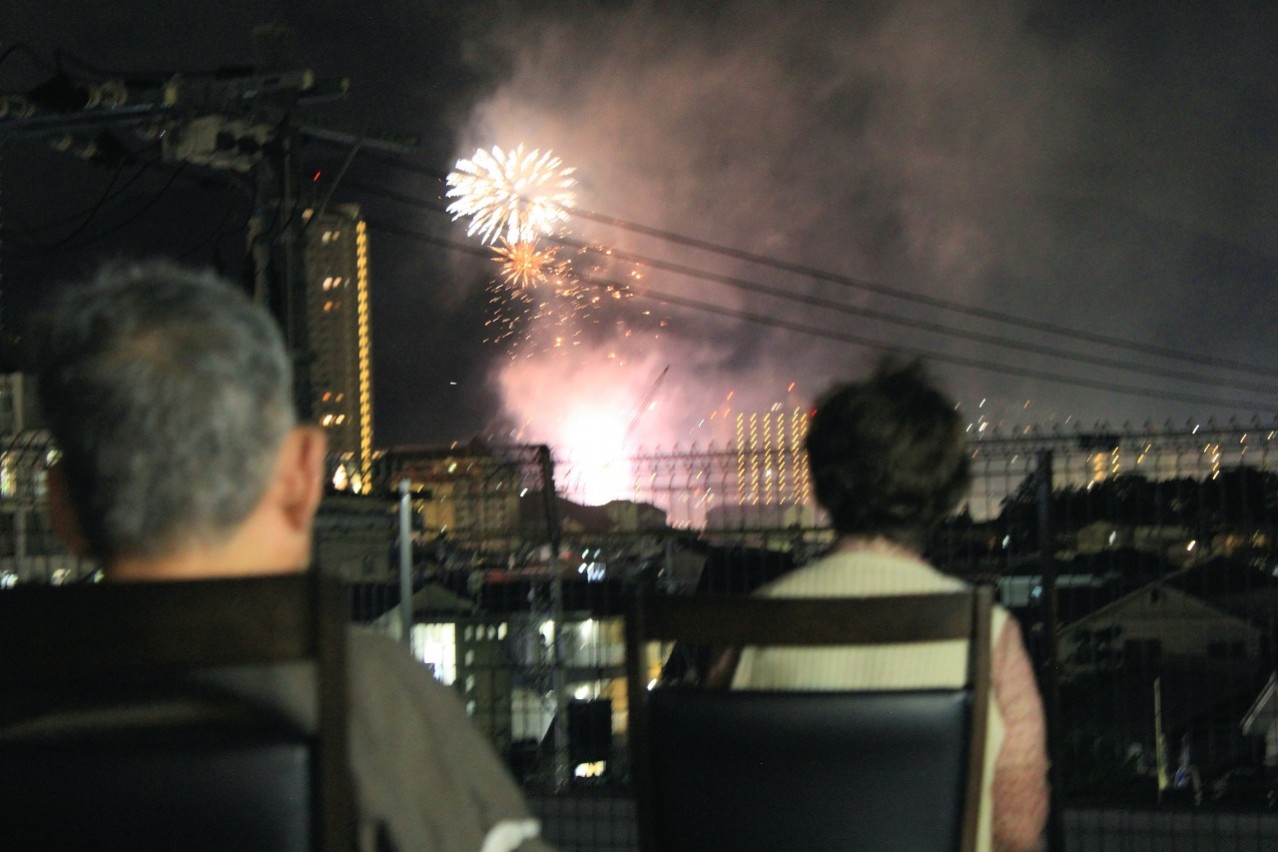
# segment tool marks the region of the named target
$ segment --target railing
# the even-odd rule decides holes
[[[1038,672],[1052,727],[1058,842],[1070,849],[1164,848],[1160,836],[1210,838],[1211,848],[1269,848],[1278,819],[1271,810],[1278,749],[1278,690],[1270,686],[1278,646],[1278,424],[1208,424],[1194,429],[1104,428],[1075,433],[984,435],[971,443],[974,485],[959,515],[936,532],[927,555],[941,570],[997,584],[1002,602],[1019,618]],[[817,556],[833,539],[796,472],[803,459],[790,451],[743,455],[726,447],[643,453],[625,461],[628,485],[603,506],[586,506],[574,496],[599,493],[586,470],[549,465],[538,447],[421,451],[383,460],[383,485],[411,473],[416,483],[413,650],[457,690],[546,820],[548,835],[566,849],[633,849],[619,615],[625,589],[649,583],[668,591],[745,592]],[[69,568],[50,540],[36,481],[5,490],[5,470],[39,472],[21,460],[44,449],[29,440],[0,457],[0,560],[0,583],[73,579],[83,573]],[[395,626],[399,583],[392,560],[393,524],[388,522],[349,577],[357,618],[387,628]],[[319,538],[320,562],[343,547],[338,523]],[[24,551],[17,550],[22,514]]]

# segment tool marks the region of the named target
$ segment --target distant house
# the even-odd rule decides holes
[[[528,459],[508,458],[476,441],[468,445],[444,447],[396,447],[384,452],[378,462],[378,482],[384,490],[393,489],[402,478],[410,481],[415,510],[420,514],[422,527],[428,536],[443,535],[452,540],[466,540],[472,547],[501,549],[509,544],[506,539],[518,529],[521,494],[526,493],[525,476],[534,470]]]
[[[1265,742],[1264,763],[1268,766],[1278,766],[1278,675],[1272,675],[1242,719],[1242,730],[1245,735],[1263,737]]]
[[[1163,584],[1150,584],[1115,601],[1064,627],[1059,634],[1059,647],[1066,677],[1098,671],[1129,667],[1151,668],[1210,659],[1222,666],[1235,665],[1239,667],[1253,665],[1260,654],[1262,631],[1246,620],[1176,588]]]

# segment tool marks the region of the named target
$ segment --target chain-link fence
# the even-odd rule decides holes
[[[1278,641],[1278,424],[1209,424],[1181,429],[1104,429],[1073,433],[984,434],[970,443],[975,484],[960,513],[936,532],[926,554],[940,569],[997,585],[1001,601],[1019,618],[1038,671],[1051,726],[1057,839],[1068,849],[1268,849],[1278,841],[1274,772],[1278,759],[1278,690],[1273,679]],[[637,454],[606,474],[615,499],[601,501],[594,471],[557,463],[546,448],[467,446],[389,450],[378,460],[378,498],[330,494],[317,526],[317,562],[348,579],[354,619],[398,634],[408,622],[413,651],[441,680],[452,685],[526,790],[551,839],[565,849],[634,849],[620,614],[625,592],[642,584],[670,592],[745,593],[819,555],[833,539],[811,497],[802,452],[778,440],[776,448],[699,447]],[[4,583],[73,580],[86,575],[53,546],[40,505],[45,442],[28,435],[0,456],[0,578]],[[397,491],[406,481],[412,548],[398,548]]]

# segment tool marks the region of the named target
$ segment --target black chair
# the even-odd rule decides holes
[[[636,788],[641,850],[669,852],[715,849],[752,850],[975,850],[979,820],[989,688],[991,588],[980,587],[968,592],[860,599],[794,599],[637,595],[628,602],[626,629],[631,754]],[[725,650],[753,646],[850,646],[948,640],[969,640],[968,679],[963,688],[886,691],[788,692],[650,685],[645,650],[652,640],[706,645]]]
[[[356,833],[346,745],[345,598],[340,584],[312,573],[282,576],[208,581],[104,584],[68,587],[20,587],[0,593],[0,845],[7,849],[352,850]],[[303,707],[296,713],[223,684],[285,675],[302,686]]]

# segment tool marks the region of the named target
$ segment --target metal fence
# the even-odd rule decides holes
[[[943,571],[997,585],[1001,601],[1018,617],[1038,671],[1051,727],[1056,841],[1063,849],[1269,849],[1278,838],[1274,772],[1278,759],[1278,691],[1273,680],[1278,639],[1278,424],[1230,423],[1160,429],[1106,428],[1067,433],[980,434],[971,441],[974,486],[959,514],[935,533],[926,555]],[[316,552],[321,567],[348,578],[355,620],[396,632],[411,611],[410,643],[420,659],[454,689],[525,788],[551,839],[564,849],[632,849],[635,843],[628,773],[620,611],[625,591],[643,583],[668,591],[744,593],[818,556],[833,538],[811,499],[802,452],[782,441],[766,448],[700,447],[637,454],[606,473],[607,494],[587,470],[556,462],[545,448],[465,446],[389,450],[378,462],[379,498],[331,497],[320,520]],[[6,535],[0,583],[71,580],[83,575],[58,556],[39,514],[38,464],[27,486],[4,484],[44,449],[29,437],[0,458],[0,536]],[[392,492],[403,479],[411,483],[413,542],[405,578],[400,575]]]

